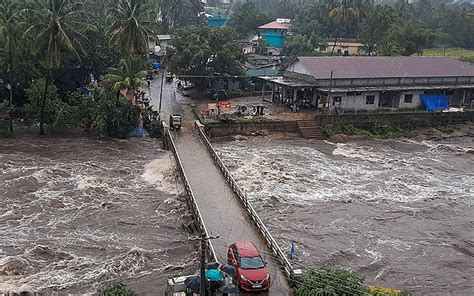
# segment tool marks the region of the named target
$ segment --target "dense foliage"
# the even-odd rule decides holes
[[[177,31],[174,36],[172,43],[173,48],[169,49],[169,67],[172,72],[178,75],[186,75],[195,76],[191,79],[198,88],[204,88],[205,81],[202,76],[216,75],[242,75],[242,70],[243,54],[241,49],[238,44],[234,41],[235,34],[234,30],[227,28],[221,29],[202,27],[188,27]]]
[[[474,49],[474,5],[467,3],[462,4],[440,0],[419,0],[410,2],[401,0],[391,1],[349,0],[253,0],[245,5],[257,8],[250,16],[251,10],[244,10],[248,13],[244,18],[240,10],[236,10],[231,18],[237,18],[241,21],[233,25],[240,30],[252,24],[258,15],[267,14],[273,17],[288,17],[293,19],[292,30],[296,41],[290,41],[285,51],[293,56],[299,55],[318,54],[314,51],[312,52],[303,44],[301,36],[312,41],[322,42],[327,39],[353,38],[361,40],[365,47],[365,54],[393,55],[404,54],[402,55],[422,54],[424,48],[435,47],[457,47]]]
[[[294,294],[296,296],[327,295],[365,296],[368,291],[367,287],[363,284],[363,278],[357,274],[349,271],[338,269],[324,269],[314,268],[305,272]]]
[[[404,128],[387,123],[373,123],[363,127],[355,127],[351,124],[333,124],[325,125],[323,128],[325,135],[329,137],[340,134],[347,135],[365,136],[386,138],[397,137],[407,134],[410,130],[410,128]]]
[[[69,95],[79,90],[83,93],[90,81],[106,79],[103,85],[113,91],[114,98],[106,102],[118,108],[117,112],[133,114],[132,110],[125,110],[124,99],[115,97],[119,90],[126,88],[129,95],[138,87],[145,75],[145,55],[148,50],[148,39],[181,24],[200,23],[202,6],[199,0],[179,0],[167,1],[145,0],[94,1],[56,0],[0,0],[0,102],[8,102],[11,94],[13,106],[25,109],[28,124],[39,124],[41,133],[45,132],[43,125],[52,126],[70,126],[82,124],[82,119],[77,117],[78,99],[88,101],[86,96],[76,96],[73,101]],[[109,121],[105,132],[121,137],[129,127],[128,117],[121,114],[126,120],[117,124],[124,124],[122,131],[117,132],[118,126]],[[96,121],[95,128],[99,126]]]
[[[319,268],[314,268],[305,272],[301,280],[297,282],[296,289],[294,293],[295,296],[313,296],[317,295],[326,296],[404,296],[413,296],[409,291],[400,291],[384,288],[371,286],[369,287],[364,284],[364,279],[357,273],[341,269]]]
[[[246,2],[234,10],[230,17],[228,25],[234,28],[240,37],[246,37],[250,34],[257,34],[257,28],[262,25],[271,21],[272,19],[269,14],[261,12],[253,2]]]
[[[119,283],[112,283],[110,284],[100,291],[99,295],[102,296],[133,296],[137,294],[132,290],[122,283],[118,282]]]

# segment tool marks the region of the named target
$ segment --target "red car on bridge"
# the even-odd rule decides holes
[[[228,263],[236,268],[236,279],[240,289],[246,291],[267,291],[270,286],[270,275],[266,265],[255,245],[249,241],[240,241],[242,242],[237,242],[231,245],[228,250]]]

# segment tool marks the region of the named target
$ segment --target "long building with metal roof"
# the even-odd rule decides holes
[[[291,62],[283,70],[283,76],[277,77],[261,77],[266,83],[271,85],[272,93],[272,100],[281,102],[291,106],[300,105],[327,108],[336,108],[348,111],[385,109],[411,109],[425,107],[425,101],[434,99],[446,101],[449,106],[471,106],[474,101],[474,65],[449,57],[359,57],[300,57]]]

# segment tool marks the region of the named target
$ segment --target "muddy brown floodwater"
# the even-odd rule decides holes
[[[361,273],[369,284],[410,290],[417,295],[474,295],[474,142],[472,137],[460,137],[441,141],[385,140],[371,140],[340,143],[296,139],[290,140],[273,140],[262,138],[251,138],[245,141],[216,142],[215,146],[232,172],[237,181],[246,191],[265,222],[286,252],[289,252],[292,239],[297,244],[298,256],[293,263],[306,269],[314,266],[341,267]]]
[[[173,173],[170,155],[160,149],[158,142],[148,139],[115,140],[80,135],[42,138],[29,134],[23,134],[10,139],[0,139],[0,293],[11,291],[25,291],[41,292],[47,295],[57,291],[61,295],[72,293],[93,293],[105,283],[112,280],[121,280],[142,295],[158,295],[164,291],[167,278],[192,271],[196,268],[196,247],[187,241],[188,236],[181,226],[191,222],[183,198],[178,195],[179,188]]]

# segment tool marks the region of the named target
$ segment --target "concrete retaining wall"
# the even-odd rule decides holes
[[[298,126],[296,121],[273,121],[251,122],[238,122],[228,121],[230,122],[226,122],[210,123],[205,125],[206,133],[211,137],[220,137],[234,135],[252,135],[252,134],[263,130],[273,132],[290,132],[294,133],[299,132]]]
[[[332,124],[351,124],[355,126],[363,126],[372,123],[389,123],[400,126],[408,126],[423,127],[444,125],[461,123],[470,121],[474,121],[474,112],[438,112],[436,113],[397,113],[389,114],[391,113],[379,114],[351,114],[324,116],[325,115],[316,117],[317,123],[321,125]]]
[[[431,113],[407,113],[361,114],[329,115],[331,116],[320,115],[316,117],[316,121],[319,125],[334,124],[351,124],[357,127],[364,127],[371,123],[389,123],[400,126],[405,127],[409,126],[414,127],[424,127],[445,125],[461,123],[470,121],[474,122],[474,112]],[[233,122],[235,121],[208,123],[205,128],[206,132],[210,137],[222,137],[234,135],[250,135],[261,131],[298,133],[299,129],[296,121],[272,121],[253,122]]]

